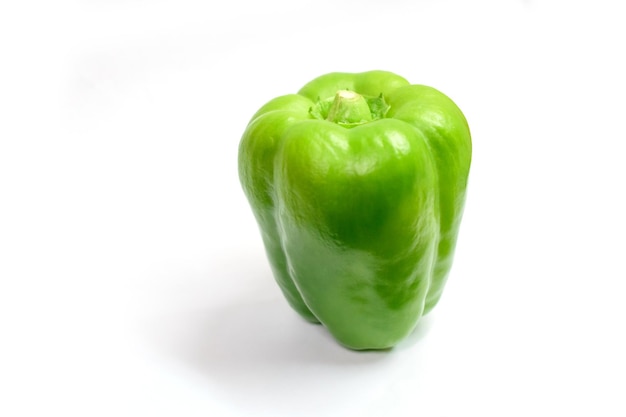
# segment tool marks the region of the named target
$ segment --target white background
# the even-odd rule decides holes
[[[626,106],[624,10],[619,1],[366,1],[318,0],[312,1],[86,0],[73,2],[3,2],[0,13],[0,415],[5,416],[469,416],[626,415],[626,301],[624,167]],[[473,133],[474,155],[465,215],[453,270],[442,301],[409,338],[390,352],[355,353],[338,346],[322,327],[304,323],[288,308],[271,276],[254,220],[237,178],[237,144],[250,116],[269,98],[296,91],[313,77],[332,71],[362,71],[371,69],[393,70],[415,83],[432,85],[453,98],[465,113]]]

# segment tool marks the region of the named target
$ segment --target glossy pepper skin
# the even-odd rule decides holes
[[[471,158],[471,139],[467,122],[459,108],[445,95],[430,87],[411,84],[400,76],[383,70],[360,73],[333,73],[322,76],[305,85],[298,93],[282,96],[268,102],[253,116],[242,137],[239,149],[239,172],[241,183],[257,220],[273,273],[289,304],[308,321],[322,323],[341,344],[352,349],[382,349],[391,347],[411,333],[421,316],[429,312],[439,300],[451,266],[464,203]]]

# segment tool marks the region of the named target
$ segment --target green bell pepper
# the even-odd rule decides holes
[[[296,94],[285,95],[269,101],[252,118],[240,142],[238,163],[240,180],[258,223],[274,276],[290,305],[303,317],[312,322],[321,322],[340,343],[352,349],[382,349],[391,347],[412,332],[421,316],[429,312],[439,300],[450,269],[463,210],[471,156],[471,139],[467,122],[459,108],[445,95],[430,87],[412,84],[391,72],[371,71],[362,73],[333,73],[321,76],[307,84]]]

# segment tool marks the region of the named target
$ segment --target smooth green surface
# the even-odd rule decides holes
[[[448,97],[430,87],[410,84],[403,78],[390,72],[372,71],[358,74],[333,73],[322,76],[305,85],[298,93],[279,97],[266,104],[254,115],[241,140],[239,152],[239,173],[242,185],[259,225],[273,273],[290,305],[307,320],[322,323],[341,344],[353,349],[382,349],[392,347],[412,331],[421,316],[432,309],[440,297],[450,269],[463,208],[471,157],[471,141],[468,125],[461,111]],[[369,106],[371,114],[364,114],[364,102]]]

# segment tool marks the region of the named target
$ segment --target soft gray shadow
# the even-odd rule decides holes
[[[352,400],[355,392],[364,397],[375,395],[383,381],[399,369],[397,358],[399,352],[414,347],[428,331],[430,320],[425,319],[411,336],[397,347],[387,351],[353,351],[340,346],[329,334],[323,326],[309,323],[301,319],[273,289],[265,291],[264,287],[225,301],[222,305],[199,310],[184,310],[160,317],[151,323],[149,331],[151,340],[161,352],[179,361],[208,378],[213,386],[228,402],[256,415],[272,415],[277,412],[290,414],[309,415],[327,412],[326,408],[336,410],[338,406]],[[263,276],[267,287],[276,285],[269,276]],[[311,392],[325,401],[312,404]],[[229,265],[229,268],[247,268],[239,265]],[[301,408],[304,404],[307,408],[306,412]]]

